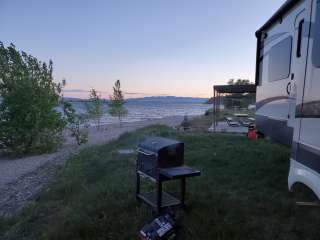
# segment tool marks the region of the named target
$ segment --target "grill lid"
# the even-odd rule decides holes
[[[143,149],[156,153],[160,151],[162,149],[172,145],[181,144],[181,142],[175,140],[159,137],[152,137],[148,138],[137,146],[142,149]]]

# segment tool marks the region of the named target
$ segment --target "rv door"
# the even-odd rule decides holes
[[[320,35],[320,1],[311,1],[305,1],[305,13],[301,15],[297,18],[297,26],[304,19],[301,37],[301,58],[298,53],[294,60],[296,65],[301,66],[300,71],[295,70],[296,98],[296,120],[294,126],[294,135],[291,154],[290,170],[288,179],[288,183],[290,190],[295,183],[302,183],[309,187],[320,198],[320,121]],[[304,57],[307,61],[305,71],[304,69]],[[299,47],[296,52],[299,53]]]
[[[317,184],[320,192],[320,119],[320,93],[319,95],[320,87],[320,1],[312,1],[314,2],[312,18],[312,27],[310,37],[310,45],[308,59],[308,63],[302,104],[299,108],[300,125],[299,144],[297,160],[305,165],[319,175],[319,178]]]
[[[286,91],[289,97],[288,127],[295,127],[296,115],[296,108],[297,104],[301,104],[302,100],[303,93],[303,89],[305,77],[305,72],[307,61],[308,43],[310,20],[307,16],[310,16],[306,7],[306,4],[304,4],[301,9],[296,16],[294,24],[294,40],[293,44],[291,70],[290,80],[286,87]]]

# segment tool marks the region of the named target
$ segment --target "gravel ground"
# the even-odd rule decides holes
[[[69,137],[66,138],[65,144],[58,152],[50,154],[45,154],[36,156],[32,156],[16,159],[0,158],[0,215],[10,215],[15,213],[25,205],[25,203],[36,198],[37,194],[54,179],[57,169],[62,168],[67,157],[85,147],[104,143],[117,138],[123,133],[132,131],[147,126],[155,124],[164,124],[172,127],[180,124],[184,117],[168,117],[163,119],[150,120],[132,123],[125,123],[120,128],[119,124],[105,125],[99,131],[95,128],[90,128],[89,131],[88,142],[80,147],[76,145],[73,139]]]

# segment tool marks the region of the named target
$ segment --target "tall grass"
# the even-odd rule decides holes
[[[239,136],[198,133],[181,134],[162,126],[155,126],[124,135],[117,140],[103,146],[89,148],[69,159],[59,181],[42,194],[39,199],[23,212],[18,218],[0,220],[6,223],[0,230],[8,230],[3,239],[134,239],[139,228],[152,218],[152,210],[144,205],[139,206],[135,199],[135,155],[119,155],[117,149],[134,148],[144,137],[153,135],[176,138],[185,142],[185,163],[201,170],[203,176],[187,181],[187,202],[188,208],[186,212],[178,211],[178,220],[180,227],[178,233],[180,239],[319,239],[320,209],[302,208],[295,207],[295,197],[287,191],[288,160],[289,156],[288,149],[266,140],[249,141],[244,137]]]

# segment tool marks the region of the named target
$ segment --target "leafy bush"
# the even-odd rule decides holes
[[[126,116],[127,116],[128,112],[124,105],[125,103],[124,97],[121,89],[120,80],[117,80],[113,88],[113,94],[114,95],[110,96],[109,113],[111,116],[118,117],[120,126],[121,126],[121,119]]]
[[[84,115],[78,114],[77,114],[75,109],[72,107],[71,103],[63,101],[63,107],[64,117],[67,123],[67,128],[71,133],[71,137],[75,138],[78,145],[85,144],[88,140],[88,133],[86,123],[86,119]]]
[[[206,111],[204,115],[207,116],[212,116],[213,114],[213,109],[211,108],[207,110]]]
[[[86,104],[88,115],[89,113],[89,117],[95,120],[98,130],[101,126],[101,118],[103,115],[103,103],[101,99],[101,97],[98,93],[93,87],[90,91],[90,103]]]
[[[1,98],[0,107],[0,145],[9,152],[14,154],[33,153],[41,153],[54,150],[61,142],[62,135],[62,131],[65,125],[60,113],[54,109],[58,106],[61,90],[61,86],[53,81],[52,73],[53,71],[52,61],[48,63],[39,61],[34,57],[23,52],[18,52],[13,44],[6,48],[0,41],[0,94]]]
[[[184,120],[182,121],[181,125],[185,131],[186,130],[189,129],[191,126],[191,124],[187,116],[184,116]]]

